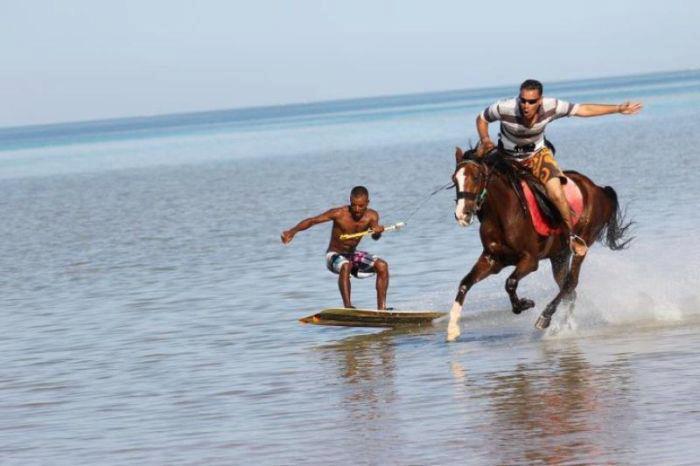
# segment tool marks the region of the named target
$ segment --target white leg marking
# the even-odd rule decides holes
[[[459,336],[461,332],[460,330],[459,323],[462,307],[457,301],[455,301],[450,311],[450,318],[448,328],[447,341],[450,342],[455,341]]]

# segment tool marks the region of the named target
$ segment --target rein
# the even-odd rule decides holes
[[[453,188],[455,185],[452,181],[435,189],[429,194],[420,202],[416,204],[416,207],[405,217],[404,221],[395,224],[385,228],[385,231],[393,229],[397,229],[403,228],[414,215],[435,195],[441,191]],[[368,230],[360,233],[348,235],[341,235],[341,239],[347,239],[351,237],[363,236],[371,231]]]
[[[455,202],[461,199],[470,200],[474,200],[476,205],[472,213],[477,213],[481,208],[486,199],[488,192],[487,188],[494,170],[490,169],[487,165],[483,164],[486,170],[486,174],[484,182],[479,194],[459,190],[459,188],[455,181],[454,186],[457,189]],[[455,170],[455,174],[462,166],[472,163],[480,167],[483,165],[473,160],[459,162]],[[484,177],[480,172],[480,178]]]

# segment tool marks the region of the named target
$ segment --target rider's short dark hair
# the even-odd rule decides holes
[[[351,197],[358,197],[363,196],[368,197],[369,195],[367,188],[363,186],[356,186],[352,188],[351,193]]]
[[[520,91],[525,90],[537,90],[541,96],[543,93],[543,86],[541,82],[537,80],[533,79],[526,79],[520,86]]]

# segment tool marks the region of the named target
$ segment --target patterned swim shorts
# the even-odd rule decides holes
[[[374,264],[380,257],[363,251],[355,251],[354,253],[344,254],[331,251],[326,254],[326,264],[328,269],[334,273],[339,274],[343,264],[347,263],[351,263],[351,274],[358,278],[367,278],[375,273]]]
[[[550,149],[545,147],[534,154],[529,158],[519,163],[531,172],[542,184],[546,184],[552,178],[557,177],[561,180],[562,184],[566,184],[566,178],[557,163]]]

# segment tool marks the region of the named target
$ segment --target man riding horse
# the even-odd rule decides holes
[[[566,178],[558,166],[553,153],[544,136],[545,126],[555,119],[568,116],[590,117],[618,113],[629,115],[637,114],[642,108],[642,104],[637,102],[627,102],[615,105],[603,104],[574,104],[553,98],[543,97],[543,86],[538,80],[529,79],[521,83],[519,97],[498,101],[488,107],[476,117],[476,125],[480,140],[477,155],[482,156],[492,151],[495,147],[489,136],[488,125],[497,120],[501,121],[498,146],[499,153],[504,157],[515,160],[524,168],[532,173],[544,186],[549,198],[557,208],[564,222],[571,250],[578,256],[586,255],[587,247],[585,242],[573,233],[573,224],[569,208],[564,193],[562,183],[566,183]]]
[[[519,97],[497,102],[485,109],[476,119],[480,142],[477,149],[464,152],[458,147],[455,154],[456,166],[452,177],[457,191],[455,218],[461,225],[468,226],[476,215],[480,222],[479,232],[483,250],[470,272],[461,280],[450,314],[447,339],[452,342],[460,335],[459,320],[467,294],[473,285],[509,266],[515,266],[505,283],[514,314],[519,314],[534,306],[534,302],[518,295],[517,290],[520,280],[537,269],[540,260],[550,259],[554,278],[560,290],[542,312],[534,325],[541,330],[547,328],[560,303],[567,302],[571,313],[575,300],[579,274],[589,245],[597,241],[613,250],[623,250],[631,241],[627,234],[631,223],[625,221],[615,190],[609,186],[599,186],[583,174],[572,171],[562,172],[555,161],[552,148],[544,138],[544,127],[552,120],[565,116],[595,116],[616,113],[629,115],[639,113],[642,103],[625,103],[617,105],[591,104],[573,104],[552,98],[542,98],[542,83],[528,79],[521,85]],[[544,186],[547,195],[560,213],[560,218],[545,228],[539,221],[535,222],[540,208],[523,199],[531,191],[529,182],[516,179],[525,171],[528,178],[534,177]],[[488,123],[501,120],[498,151],[489,138]],[[563,182],[572,196],[572,206],[575,210],[577,221],[573,221],[563,187]]]

